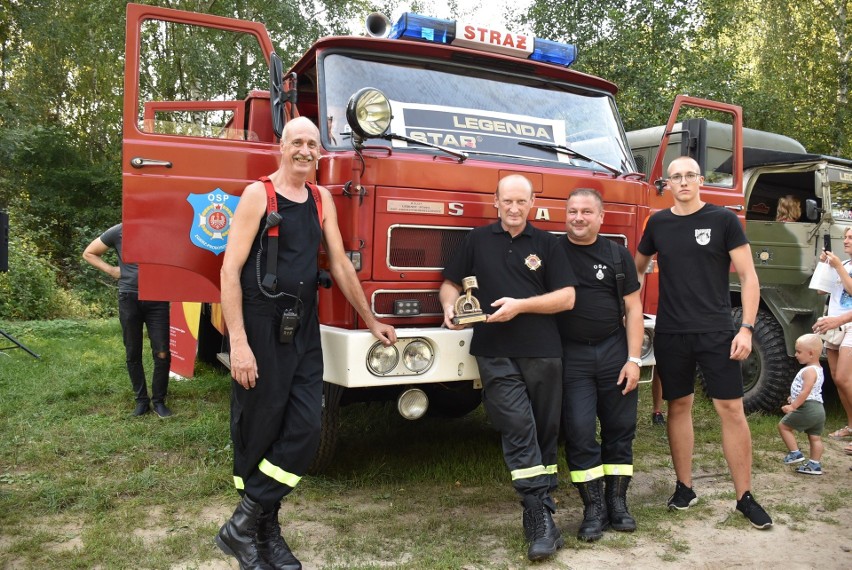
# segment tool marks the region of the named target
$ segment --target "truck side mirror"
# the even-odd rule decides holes
[[[805,216],[808,222],[816,222],[820,219],[820,214],[825,211],[818,207],[816,199],[809,199],[811,198],[805,200]]]

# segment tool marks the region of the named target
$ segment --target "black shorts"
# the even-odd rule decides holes
[[[656,333],[654,340],[654,349],[664,397],[667,401],[681,398],[694,393],[696,365],[700,366],[705,382],[706,391],[711,398],[723,400],[742,398],[744,393],[740,361],[730,359],[731,343],[735,335],[735,331],[717,331],[719,332],[680,334]]]

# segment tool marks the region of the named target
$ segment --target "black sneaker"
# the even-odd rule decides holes
[[[666,420],[664,414],[661,412],[654,412],[652,415],[652,425],[657,426],[666,426]]]
[[[162,402],[158,402],[153,404],[154,411],[160,418],[164,418],[172,416],[173,414],[169,408]]]
[[[676,483],[676,488],[674,493],[669,499],[667,503],[669,510],[684,510],[696,504],[698,500],[696,495],[692,488],[687,486],[678,480]]]
[[[138,402],[132,414],[135,418],[149,413],[150,409],[150,404],[147,402]]]
[[[750,492],[746,490],[741,499],[737,501],[736,508],[746,517],[755,528],[762,530],[768,529],[773,525],[772,520],[766,512],[754,499]]]

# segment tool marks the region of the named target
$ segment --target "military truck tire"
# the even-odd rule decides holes
[[[308,474],[317,474],[322,472],[330,466],[335,455],[340,422],[340,401],[344,388],[335,384],[323,382],[323,403],[321,415],[321,428],[319,445],[315,456],[308,470]]]
[[[427,409],[427,415],[440,418],[460,418],[475,410],[481,404],[481,390],[472,388],[472,382],[465,383],[436,384],[425,386],[424,390],[429,398],[429,405]]]
[[[752,353],[742,364],[744,391],[744,406],[746,413],[761,411],[777,414],[789,394],[790,385],[797,371],[795,360],[787,355],[786,344],[783,329],[770,312],[760,308],[757,317],[752,342]],[[736,326],[742,322],[742,307],[736,307],[731,311]]]

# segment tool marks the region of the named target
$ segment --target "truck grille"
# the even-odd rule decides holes
[[[389,227],[388,252],[387,264],[391,270],[443,270],[448,260],[460,246],[463,240],[471,228],[467,227],[445,227],[427,226],[395,225]]]
[[[394,301],[401,300],[417,300],[420,304],[420,314],[417,316],[434,316],[443,314],[439,298],[438,289],[433,290],[379,290],[375,291],[372,297],[372,310],[377,317],[390,317],[394,316],[393,311]]]

